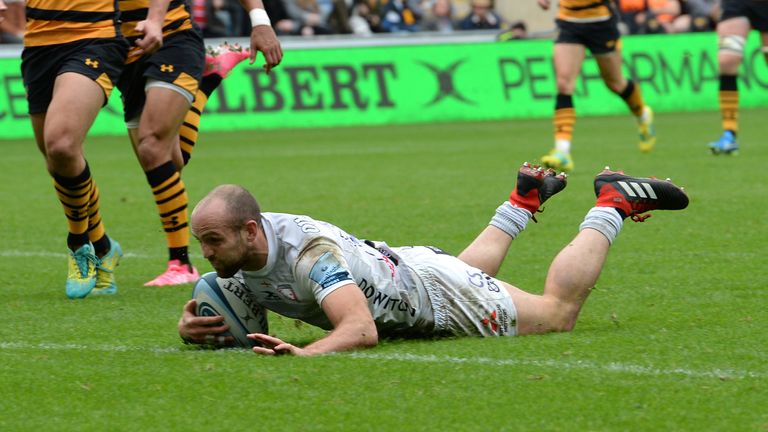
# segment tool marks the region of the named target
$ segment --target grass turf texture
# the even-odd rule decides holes
[[[261,357],[239,350],[207,351],[181,345],[174,327],[192,286],[148,288],[141,285],[165,269],[165,243],[146,180],[125,138],[89,138],[86,153],[102,193],[102,211],[109,234],[119,240],[127,254],[117,271],[118,296],[71,301],[65,298],[65,221],[33,141],[3,141],[1,201],[2,214],[0,332],[0,430],[226,430],[275,427],[286,430],[768,430],[765,396],[768,389],[765,250],[768,146],[764,143],[764,111],[743,111],[740,157],[710,156],[705,144],[717,136],[718,113],[658,114],[659,144],[650,155],[637,152],[633,121],[628,116],[578,119],[573,155],[577,166],[566,190],[546,204],[546,211],[517,239],[499,276],[529,291],[540,292],[550,260],[574,236],[585,212],[594,204],[592,178],[606,163],[635,175],[670,177],[688,190],[692,204],[683,212],[658,212],[642,225],[627,221],[573,333],[499,339],[448,339],[432,341],[385,341],[373,350],[317,358]],[[507,197],[520,162],[533,161],[551,148],[549,120],[214,134],[204,134],[184,177],[192,204],[218,183],[243,183],[257,195],[265,211],[304,213],[338,224],[360,237],[386,240],[390,245],[431,244],[457,254],[487,223],[497,205]],[[298,345],[322,335],[319,330],[271,315],[271,333]],[[193,242],[193,259],[201,272],[210,270]]]

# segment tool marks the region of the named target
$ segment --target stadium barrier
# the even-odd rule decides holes
[[[526,40],[495,42],[491,34],[446,37],[428,36],[315,40],[289,40],[284,43],[284,62],[270,74],[263,73],[260,57],[254,65],[239,65],[214,94],[206,107],[201,127],[208,131],[269,128],[321,127],[550,117],[554,103],[555,87],[551,63],[552,40]],[[625,70],[640,84],[646,101],[658,112],[717,110],[718,104],[717,42],[713,32],[671,35],[631,36],[622,38]],[[32,137],[20,71],[19,49],[15,47],[0,50],[0,138]],[[575,104],[580,115],[605,115],[626,113],[626,106],[603,86],[595,60],[588,56],[576,87]],[[768,69],[759,48],[759,35],[751,34],[740,75],[741,107],[768,107]],[[124,135],[119,94],[114,94],[91,130],[96,135]]]

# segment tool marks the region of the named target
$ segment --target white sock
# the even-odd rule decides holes
[[[615,208],[609,207],[593,207],[587,214],[584,220],[580,226],[579,231],[589,228],[597,230],[606,237],[611,245],[619,233],[623,225],[623,219]]]
[[[524,230],[532,214],[527,210],[513,206],[509,201],[504,201],[497,209],[495,214],[489,223],[489,225],[495,226],[509,235],[514,239],[518,234]]]
[[[558,139],[555,143],[555,149],[558,151],[565,153],[570,153],[571,143],[571,142],[567,140]]]

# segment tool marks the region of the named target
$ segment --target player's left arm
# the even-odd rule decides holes
[[[359,287],[353,282],[336,289],[325,297],[320,305],[334,328],[327,336],[301,348],[285,342],[275,337],[263,334],[252,334],[247,337],[263,343],[264,347],[254,347],[253,352],[269,355],[284,354],[291,354],[299,356],[307,356],[365,348],[376,346],[378,342],[378,333],[366,299]]]
[[[266,62],[263,66],[267,74],[282,61],[283,54],[281,45],[271,25],[269,18],[266,13],[262,0],[240,0],[241,5],[248,11],[252,25],[252,30],[250,38],[250,48],[251,52],[250,61],[250,65],[256,61],[257,52],[261,51],[264,56]]]
[[[144,35],[134,43],[141,49],[134,55],[150,54],[160,49],[163,43],[163,26],[170,2],[170,0],[150,0],[150,3],[147,18],[137,23],[136,30]]]

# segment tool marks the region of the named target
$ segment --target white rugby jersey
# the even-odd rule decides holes
[[[268,244],[269,251],[266,266],[258,271],[241,271],[236,277],[241,278],[257,302],[276,313],[303,321],[330,331],[332,326],[320,305],[326,296],[340,287],[353,282],[357,284],[365,296],[379,332],[385,335],[391,333],[421,335],[430,333],[434,326],[434,313],[427,293],[419,278],[383,243],[369,245],[331,224],[304,216],[279,213],[262,213],[262,223]]]

